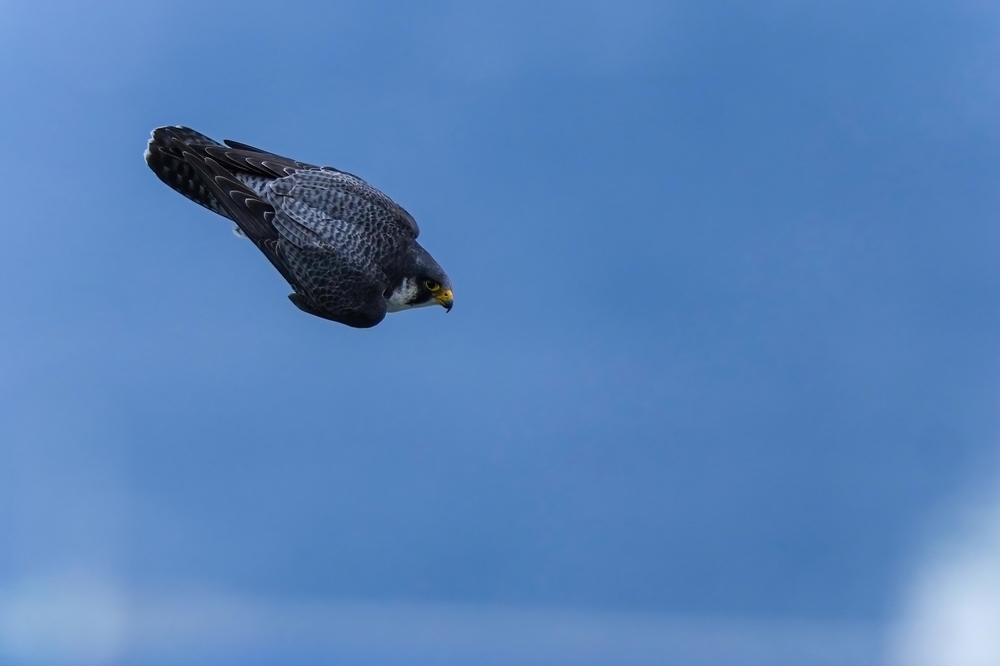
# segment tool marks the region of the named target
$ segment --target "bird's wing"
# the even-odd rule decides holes
[[[353,174],[328,166],[319,167],[276,155],[249,145],[230,140],[224,140],[228,150],[221,147],[212,147],[207,152],[218,160],[227,161],[235,168],[277,178],[296,175],[293,181],[304,189],[328,190],[353,196],[367,203],[384,209],[415,239],[419,234],[419,227],[415,219],[404,209],[379,190]]]
[[[283,177],[300,170],[320,170],[320,167],[274,154],[237,142],[226,140],[224,145],[216,144],[205,148],[205,153],[231,169],[267,177],[270,179]]]
[[[264,194],[276,213],[270,221],[281,238],[280,246],[283,258],[304,289],[303,295],[312,301],[313,313],[357,326],[377,323],[385,314],[384,291],[391,286],[391,267],[412,243],[416,235],[415,224],[385,195],[353,176],[334,170],[302,170],[270,182]]]
[[[350,175],[339,171],[298,171],[290,176],[272,181],[267,189],[266,198],[276,212],[272,223],[284,239],[300,247],[324,247],[344,254],[355,264],[372,262],[379,266],[412,243],[416,233],[408,218],[400,215],[394,203],[381,193]]]
[[[306,312],[355,327],[368,327],[379,323],[387,313],[382,293],[386,287],[384,274],[368,254],[360,250],[365,246],[362,234],[352,234],[352,242],[330,243],[336,236],[334,231],[343,226],[322,212],[279,198],[282,205],[275,207],[237,179],[231,171],[208,156],[201,161],[191,160],[205,173],[209,188],[230,216],[257,245],[295,290],[291,301]]]
[[[355,327],[370,327],[380,322],[386,316],[386,304],[383,294],[385,283],[373,275],[370,269],[345,260],[341,253],[327,249],[302,247],[283,241],[277,246],[282,258],[296,278],[296,293],[289,297],[296,306],[308,313]]]
[[[274,196],[268,196],[273,205],[277,205],[275,197],[295,201],[350,224],[366,228],[369,233],[383,234],[402,239],[413,240],[419,235],[419,227],[411,215],[387,196],[361,179],[351,174],[328,168],[299,171],[271,182],[269,189]]]
[[[221,215],[231,217],[229,209],[210,192],[199,175],[204,175],[204,169],[200,168],[208,158],[214,161],[213,175],[225,175],[231,180],[238,181],[259,196],[264,185],[271,180],[293,178],[287,187],[297,184],[308,190],[327,190],[352,197],[372,207],[380,208],[400,228],[400,232],[415,239],[419,233],[419,226],[410,214],[384,194],[357,176],[328,166],[320,167],[277,155],[246,144],[228,140],[221,144],[190,128],[178,126],[166,126],[154,130],[146,152],[146,162],[160,179],[183,195]],[[312,200],[321,199],[311,192],[306,194]],[[259,177],[260,182],[254,182],[254,177]]]

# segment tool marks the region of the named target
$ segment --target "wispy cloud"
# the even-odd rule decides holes
[[[5,590],[0,597],[0,656],[34,663],[114,663],[122,660],[171,661],[236,658],[263,654],[302,659],[327,658],[491,663],[740,664],[876,664],[878,637],[870,627],[806,622],[699,618],[620,612],[519,608],[419,602],[301,602],[209,593],[197,590],[154,594],[130,592],[108,581],[76,576],[26,581]]]
[[[906,608],[893,641],[893,658],[896,663],[907,666],[1000,666],[1000,498],[995,493],[989,500],[971,503],[971,507],[962,512],[952,512],[952,516],[964,516],[964,530],[948,539],[931,554],[918,572],[908,596]]]
[[[0,656],[23,662],[95,664],[111,661],[122,651],[126,641],[127,600],[119,588],[90,577],[77,575],[63,575],[22,581],[18,585],[0,591]]]

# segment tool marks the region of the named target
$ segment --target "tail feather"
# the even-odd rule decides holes
[[[240,164],[225,154],[226,147],[189,128],[176,126],[158,128],[153,131],[145,155],[147,164],[160,180],[179,193],[214,212],[235,222],[244,234],[256,242],[268,239],[277,240],[277,232],[269,221],[274,211],[244,179],[256,176],[240,169]]]
[[[235,222],[238,229],[258,247],[290,284],[296,284],[280,256],[277,231],[271,222],[274,212],[273,207],[239,178],[252,172],[252,165],[244,171],[238,161],[215,151],[226,147],[193,130],[183,127],[161,127],[154,130],[145,153],[146,163],[160,180],[184,196],[212,211]]]
[[[160,180],[179,193],[209,210],[230,219],[234,219],[204,181],[201,173],[184,158],[185,149],[219,146],[220,144],[193,130],[183,127],[160,127],[153,131],[144,155],[146,163]]]

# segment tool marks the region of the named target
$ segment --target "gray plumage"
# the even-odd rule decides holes
[[[415,241],[420,231],[413,217],[388,197],[358,177],[330,167],[318,167],[279,156],[234,141],[218,143],[187,127],[161,127],[153,131],[145,156],[147,164],[164,183],[191,200],[233,221],[241,232],[254,243],[295,290],[289,297],[304,312],[356,327],[370,327],[380,322],[388,311],[438,304],[450,310],[452,301],[450,280],[433,258]]]

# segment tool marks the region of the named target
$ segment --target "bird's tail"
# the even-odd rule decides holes
[[[182,195],[212,211],[229,219],[233,219],[204,181],[202,174],[183,157],[185,152],[197,154],[202,153],[206,147],[221,146],[219,143],[192,129],[179,126],[164,126],[153,130],[144,155],[146,163],[160,180]]]

